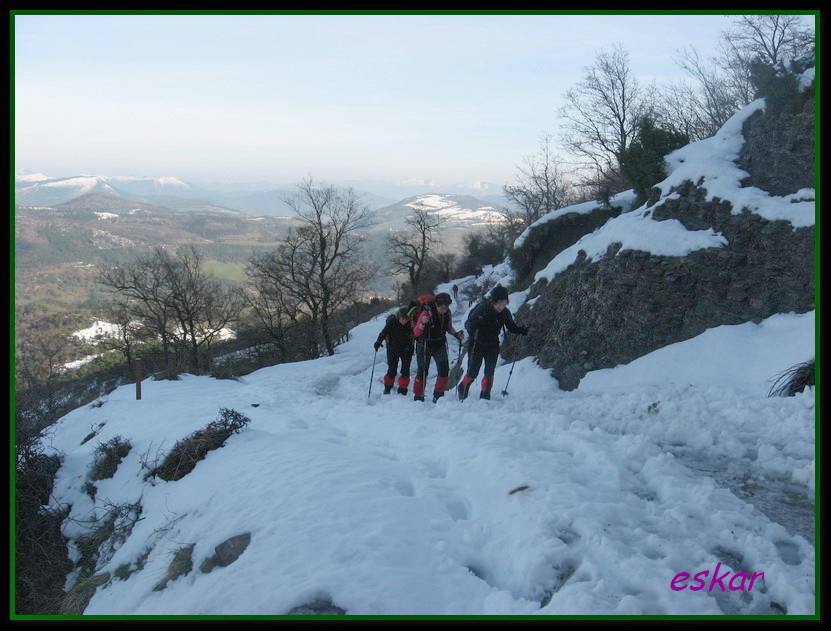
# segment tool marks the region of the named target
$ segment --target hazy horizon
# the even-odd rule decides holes
[[[550,133],[559,152],[557,114],[564,92],[578,82],[598,53],[620,42],[630,53],[630,66],[642,85],[654,81],[660,84],[684,78],[672,58],[682,46],[694,46],[705,56],[713,55],[720,31],[730,26],[731,16],[709,15],[60,15],[14,15],[15,169],[59,177],[79,174],[166,177],[217,184],[298,182],[308,175],[327,182],[425,180],[440,186],[487,181],[499,186],[511,181],[524,157],[536,151],[541,133]]]

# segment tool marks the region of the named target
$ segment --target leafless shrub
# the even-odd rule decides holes
[[[103,518],[93,519],[82,523],[90,527],[90,532],[77,538],[75,544],[81,556],[78,563],[86,572],[94,572],[97,567],[106,563],[130,535],[135,525],[141,518],[142,506],[138,503],[129,503],[117,504],[106,502],[107,511]]]
[[[250,419],[241,413],[231,409],[221,408],[219,418],[201,429],[178,441],[161,464],[150,470],[148,476],[156,476],[167,481],[174,481],[180,479],[193,470],[197,462],[203,459],[208,452],[223,446],[225,441],[232,435],[239,432],[250,423]]]
[[[90,480],[94,481],[112,478],[116,471],[118,466],[131,449],[131,445],[129,441],[117,435],[109,441],[99,444],[96,448],[94,454],[94,461],[89,476]]]

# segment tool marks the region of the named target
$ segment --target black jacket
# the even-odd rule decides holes
[[[478,305],[473,309],[468,318],[465,325],[473,343],[479,346],[499,346],[499,336],[504,328],[513,333],[522,333],[526,330],[514,322],[510,311],[507,307],[501,312],[497,312],[489,301]]]
[[[395,351],[400,351],[413,346],[413,333],[412,328],[409,322],[402,325],[396,316],[392,315],[387,318],[385,326],[377,338],[376,343],[386,340],[389,349]]]

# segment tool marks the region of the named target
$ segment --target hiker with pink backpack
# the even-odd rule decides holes
[[[448,293],[440,293],[435,296],[427,295],[419,297],[417,304],[410,308],[413,319],[413,333],[416,347],[417,373],[413,386],[414,400],[423,402],[426,379],[431,361],[435,361],[438,373],[433,392],[433,403],[437,402],[444,394],[447,388],[449,379],[449,362],[446,336],[448,332],[461,342],[464,337],[464,332],[454,330],[450,306],[452,299]]]

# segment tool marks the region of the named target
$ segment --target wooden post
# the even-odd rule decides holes
[[[141,400],[141,381],[142,377],[141,360],[136,358],[135,363],[135,371],[136,393],[136,400]]]

